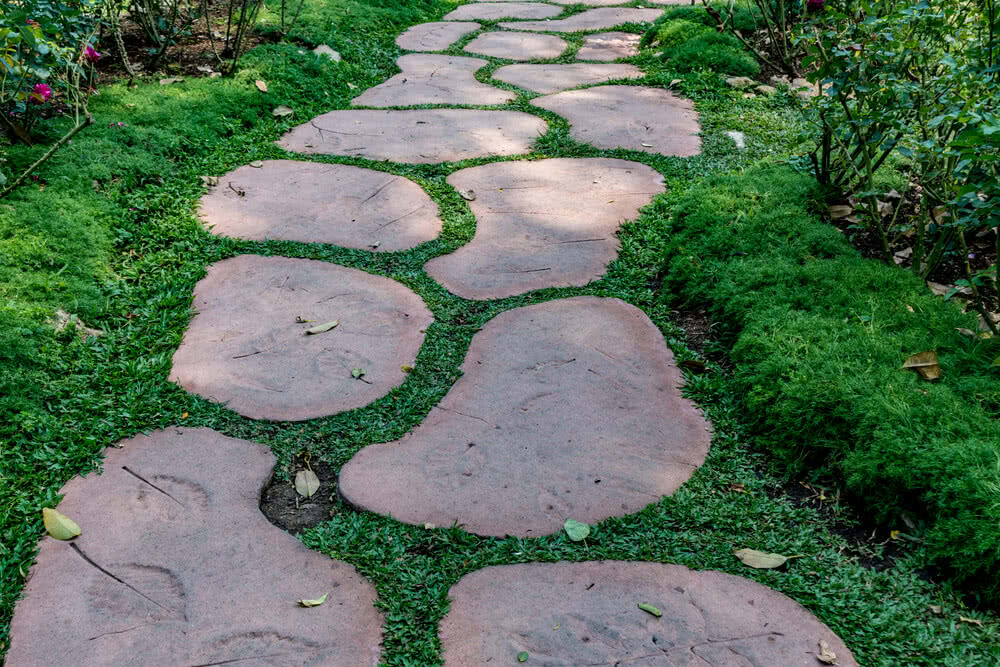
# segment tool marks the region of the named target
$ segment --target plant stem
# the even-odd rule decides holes
[[[91,113],[87,112],[83,121],[78,123],[65,135],[49,148],[49,150],[23,172],[7,187],[0,191],[0,199],[2,199],[15,189],[38,167],[46,161],[61,147],[70,140],[80,131],[94,122]]]

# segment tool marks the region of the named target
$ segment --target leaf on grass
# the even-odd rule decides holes
[[[264,81],[260,80],[255,80],[255,86],[259,91],[263,93],[267,93],[268,89],[267,85]]]
[[[571,541],[578,542],[583,540],[588,537],[591,531],[590,526],[572,519],[566,519],[564,526],[564,530]]]
[[[59,540],[69,540],[81,534],[80,528],[73,520],[53,509],[47,508],[43,508],[42,513],[44,526],[48,534],[52,537]]]
[[[914,370],[925,380],[935,380],[940,378],[942,373],[935,350],[930,350],[913,355],[909,357],[904,361],[903,368]]]
[[[315,326],[305,331],[305,335],[313,335],[326,332],[338,326],[339,324],[339,320],[334,320],[329,322]]]
[[[965,623],[979,627],[981,627],[985,624],[981,620],[967,617],[963,616],[959,616],[959,621]]]
[[[320,486],[320,481],[313,471],[307,469],[297,472],[294,481],[294,485],[297,493],[305,498],[309,498],[316,493]]]
[[[283,117],[290,116],[294,114],[294,110],[290,107],[285,105],[281,105],[272,110],[272,115],[275,117]]]
[[[359,379],[367,373],[361,368],[354,368],[351,372],[352,378]]]
[[[788,557],[778,554],[772,553],[767,553],[751,549],[746,548],[734,551],[734,555],[746,565],[756,569],[774,569],[782,566],[787,562]]]
[[[215,176],[201,176],[201,180],[205,186],[212,187],[218,185],[219,181],[219,177]]]
[[[476,200],[477,196],[474,190],[470,189],[466,190],[459,190],[458,192],[460,196],[464,199],[468,201],[472,201]]]
[[[819,640],[819,647],[820,651],[816,659],[825,664],[832,665],[836,664],[837,656],[831,649],[828,643],[824,640]]]
[[[652,605],[645,603],[638,603],[638,608],[656,617],[662,617],[662,612],[658,608]]]
[[[328,598],[328,593],[317,599],[304,599],[297,601],[300,606],[308,608],[322,605]]]
[[[203,73],[210,74],[214,71],[212,67],[204,65],[200,65],[196,67],[196,70]]]
[[[956,328],[955,330],[961,334],[965,336],[973,338],[978,338],[977,333],[967,328]]]
[[[928,610],[932,613],[936,615],[940,615],[944,612],[940,605],[928,605]]]
[[[1000,367],[1000,357],[996,358],[991,365],[991,367]]]
[[[518,658],[518,662],[524,663],[525,662],[529,659],[529,654],[525,651],[521,651],[523,652],[518,653],[517,660]]]
[[[181,77],[170,77],[159,80],[159,85],[169,85],[175,83],[183,82],[185,78]]]
[[[829,212],[831,219],[836,220],[847,218],[849,216],[855,211],[854,207],[850,205],[833,205],[829,207]]]

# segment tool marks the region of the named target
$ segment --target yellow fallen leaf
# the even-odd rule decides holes
[[[184,412],[185,413],[182,413],[181,418],[182,420],[188,418],[189,414],[188,412]]]
[[[930,350],[909,356],[904,362],[903,367],[905,369],[915,370],[924,380],[935,380],[941,378],[941,369],[938,362],[936,351]]]
[[[300,606],[308,608],[322,605],[328,598],[328,593],[317,599],[304,599],[297,601]]]
[[[403,364],[400,368],[400,370],[404,373],[408,374],[412,372],[413,370],[413,366]]]
[[[51,537],[61,540],[69,540],[81,534],[81,529],[73,520],[53,509],[47,508],[43,508],[42,512],[44,525],[47,532]]]
[[[744,548],[734,552],[735,556],[748,566],[757,569],[772,569],[777,568],[785,564],[789,558],[780,554],[767,553],[751,549]]]
[[[890,538],[894,540],[896,540],[900,539],[901,531],[897,530],[894,530],[890,531]]]

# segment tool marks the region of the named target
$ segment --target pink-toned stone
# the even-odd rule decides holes
[[[465,35],[480,30],[481,24],[473,22],[432,22],[412,26],[405,32],[396,38],[395,43],[402,49],[413,51],[441,51],[446,49]]]
[[[79,523],[82,535],[67,543],[44,536],[22,599],[15,608],[6,665],[13,667],[56,665],[143,667],[151,665],[377,665],[382,619],[374,607],[375,589],[349,565],[305,548],[299,541],[269,523],[258,509],[260,491],[272,475],[275,458],[266,447],[204,429],[172,428],[122,442],[106,451],[103,474],[72,479],[60,492],[66,496],[57,509]],[[307,610],[295,602],[328,595],[324,605]]]
[[[410,54],[399,58],[396,63],[402,71],[385,82],[369,89],[351,101],[354,106],[385,107],[427,104],[476,105],[497,105],[506,103],[516,98],[515,94],[475,80],[475,72],[488,64],[486,60],[459,56]]]
[[[557,16],[564,11],[560,8],[549,4],[534,2],[492,2],[488,3],[477,3],[460,6],[445,16],[443,20],[495,20],[504,18],[519,19],[542,19]]]
[[[627,23],[649,23],[654,21],[663,14],[663,10],[657,9],[607,7],[590,9],[565,19],[543,21],[505,22],[500,24],[501,28],[509,29],[548,32],[575,32],[607,29],[616,27]]]
[[[200,216],[216,235],[255,240],[270,239],[332,244],[346,247],[378,251],[395,251],[408,249],[437,237],[442,225],[436,205],[417,184],[401,176],[352,166],[272,159],[257,166],[243,166],[220,177],[218,185],[201,199]]]
[[[429,109],[384,111],[368,110],[346,110],[329,112],[293,129],[277,143],[288,151],[361,157],[405,163],[438,163],[482,157],[507,156],[530,152],[535,140],[547,131],[547,124],[539,117],[522,112],[475,110]]]
[[[196,313],[174,357],[170,379],[190,391],[254,419],[297,421],[330,415],[367,405],[403,382],[406,376],[399,366],[413,364],[432,316],[420,298],[406,287],[387,278],[321,261],[244,255],[214,263],[195,288],[193,306]],[[305,330],[336,320],[340,323],[334,330],[308,336]],[[351,376],[356,367],[366,371],[360,380]]]
[[[466,299],[497,299],[548,287],[581,286],[599,278],[617,254],[618,242],[615,234],[620,224],[636,217],[639,209],[664,190],[662,175],[649,167],[638,163],[614,159],[583,158],[500,162],[461,170],[448,177],[448,182],[458,190],[473,190],[477,196],[469,204],[478,222],[473,241],[450,254],[434,258],[424,269],[452,292]]]
[[[594,61],[611,61],[621,58],[628,58],[638,55],[641,36],[636,34],[620,32],[608,32],[585,36],[582,46],[577,53],[577,60]]]
[[[629,4],[630,0],[547,0],[555,4],[566,5],[583,5],[593,7],[602,7],[617,6]],[[680,1],[690,3],[690,0],[682,0]]]
[[[483,33],[479,35],[463,48],[466,52],[519,61],[552,59],[559,57],[568,46],[565,41],[553,35],[507,31]]]
[[[659,330],[640,310],[617,299],[576,297],[510,310],[489,321],[473,339],[458,381],[422,424],[400,441],[366,446],[342,468],[338,489],[351,504],[413,524],[457,525],[479,535],[535,537],[560,531],[566,518],[592,523],[637,511],[677,489],[705,459],[711,437],[705,421],[693,404],[679,394],[682,378]]]
[[[570,135],[577,141],[608,149],[623,148],[629,150],[685,157],[697,155],[701,148],[699,119],[692,102],[663,89],[637,86],[599,86],[586,89],[569,91],[534,99],[530,103],[565,117],[571,125]]]
[[[518,64],[501,67],[493,73],[493,78],[512,84],[531,91],[548,94],[586,85],[594,85],[617,79],[629,79],[642,78],[644,73],[632,64],[604,64],[575,63],[571,64]]]
[[[747,667],[818,667],[821,639],[836,655],[836,664],[842,667],[858,666],[844,643],[825,625],[793,599],[747,579],[715,571],[693,571],[681,566],[649,562],[595,561],[524,564],[488,567],[467,575],[450,589],[451,608],[441,623],[440,634],[446,667],[517,664],[519,652],[528,652],[527,664],[573,667],[581,665]],[[659,618],[637,608],[639,603],[651,604],[663,613]]]

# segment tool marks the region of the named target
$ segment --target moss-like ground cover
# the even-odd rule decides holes
[[[42,532],[40,509],[58,503],[57,491],[68,478],[97,468],[101,450],[126,436],[171,425],[202,426],[270,445],[280,458],[279,475],[305,450],[339,468],[359,447],[400,437],[422,419],[453,383],[472,336],[491,317],[510,308],[581,293],[618,297],[643,309],[663,331],[680,360],[697,357],[670,318],[670,305],[660,281],[665,259],[675,253],[666,215],[687,189],[716,174],[737,173],[761,161],[776,162],[797,153],[798,116],[783,95],[745,100],[709,71],[679,72],[653,55],[636,58],[651,85],[667,85],[696,101],[703,125],[704,153],[691,160],[595,149],[571,141],[565,121],[528,105],[529,92],[505,107],[539,114],[551,124],[532,157],[612,156],[640,161],[663,172],[669,192],[621,234],[622,251],[603,279],[582,289],[553,289],[486,303],[459,300],[427,277],[422,264],[471,240],[475,223],[466,202],[444,182],[449,173],[484,161],[418,167],[307,155],[299,159],[355,164],[405,175],[419,183],[438,204],[446,227],[439,239],[407,252],[382,254],[287,242],[243,242],[210,236],[193,216],[205,175],[218,175],[254,160],[287,157],[273,142],[286,129],[318,113],[348,106],[350,98],[394,73],[395,36],[412,23],[435,20],[455,6],[444,0],[311,0],[291,44],[262,46],[247,55],[235,79],[106,88],[91,104],[98,123],[43,169],[37,182],[0,204],[0,576],[0,656],[6,647],[7,625]],[[439,664],[437,623],[447,609],[447,591],[462,575],[487,565],[554,560],[640,559],[717,569],[755,579],[798,600],[839,634],[863,665],[968,665],[1000,662],[996,616],[968,610],[950,587],[926,580],[927,550],[917,543],[883,571],[862,564],[881,553],[884,531],[871,543],[849,542],[836,530],[852,522],[851,513],[833,501],[823,513],[795,501],[783,491],[782,469],[752,436],[742,393],[745,381],[709,363],[709,373],[688,377],[687,393],[703,407],[716,429],[708,461],[679,492],[631,516],[601,522],[586,543],[571,543],[563,534],[531,540],[478,538],[456,529],[425,530],[339,506],[333,519],[301,535],[306,545],[353,564],[376,584],[386,619],[383,661],[395,665]],[[210,263],[242,252],[322,259],[392,277],[419,293],[436,316],[414,371],[400,388],[365,409],[299,424],[255,423],[167,383],[171,357],[189,320],[192,288]],[[802,555],[780,571],[750,571],[731,555],[739,547]],[[72,312],[106,335],[87,338],[71,327],[58,334],[47,321],[56,307]],[[306,47],[327,42],[345,57],[338,65],[312,55]],[[744,131],[749,149],[736,152],[726,130]],[[281,103],[295,108],[295,118],[276,120],[269,112]],[[10,161],[28,162],[31,150],[8,150]],[[267,81],[268,94],[253,88],[256,79]],[[480,77],[504,63],[494,60]],[[959,617],[983,620],[981,627]]]

